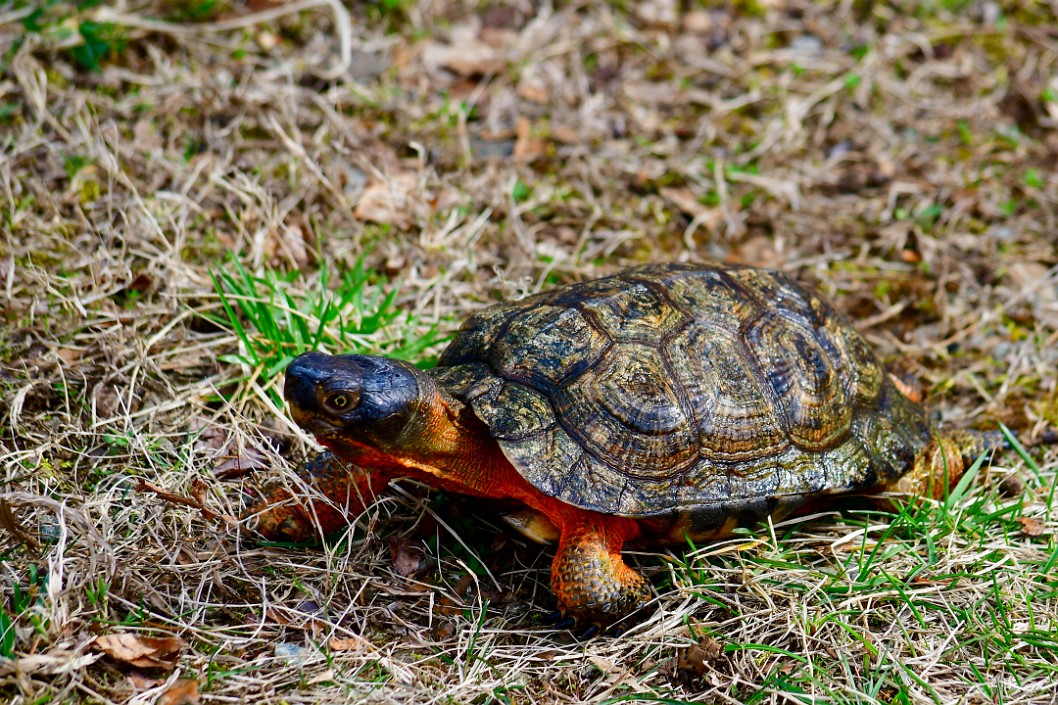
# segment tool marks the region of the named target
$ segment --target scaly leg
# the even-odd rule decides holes
[[[303,542],[335,532],[348,524],[350,515],[360,513],[388,483],[390,478],[388,473],[376,473],[340,459],[331,452],[326,451],[309,460],[296,473],[312,491],[309,496],[298,497],[285,487],[276,487],[246,510],[244,517],[257,517],[257,531],[269,540],[295,542]]]
[[[942,499],[950,489],[981,453],[987,450],[995,450],[1005,446],[1007,442],[1001,433],[964,430],[952,430],[940,436],[917,458],[913,469],[903,476],[883,486],[885,491]]]
[[[558,548],[552,565],[551,582],[560,610],[580,623],[605,627],[643,606],[651,597],[650,585],[645,578],[626,564],[620,554],[623,544],[639,532],[634,523],[627,519],[597,515],[588,515],[563,526]]]

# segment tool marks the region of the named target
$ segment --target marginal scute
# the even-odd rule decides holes
[[[591,505],[593,501],[590,495],[586,495],[579,486],[585,481],[583,475],[577,469],[583,461],[584,451],[560,426],[555,425],[546,428],[537,434],[520,438],[498,439],[499,445],[510,462],[518,469],[528,482],[545,494],[564,498],[576,495],[579,501],[565,500],[578,506]]]
[[[557,423],[549,401],[544,395],[524,385],[514,382],[507,382],[492,388],[489,392],[473,398],[470,402],[475,412],[489,427],[492,436],[502,441],[523,439],[527,437],[539,434]]]
[[[741,522],[783,514],[812,496],[853,489],[863,489],[904,474],[930,443],[930,427],[923,411],[893,389],[877,359],[857,333],[817,295],[779,272],[707,263],[703,265],[650,265],[612,277],[555,289],[521,301],[487,308],[468,321],[432,373],[442,388],[471,405],[517,470],[539,491],[580,508],[643,519],[644,530],[659,535],[720,536]]]

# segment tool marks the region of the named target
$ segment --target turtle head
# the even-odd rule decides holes
[[[308,352],[297,357],[286,369],[284,395],[290,407],[293,419],[304,429],[314,434],[321,443],[334,449],[363,446],[383,450],[397,442],[402,433],[420,409],[424,386],[433,384],[418,369],[407,363],[374,356],[356,355],[334,356],[319,352]]]

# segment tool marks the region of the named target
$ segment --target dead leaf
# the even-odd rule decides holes
[[[136,122],[133,129],[134,143],[138,150],[142,150],[146,155],[153,151],[160,150],[164,145],[154,121],[146,118],[142,118]]]
[[[418,571],[421,563],[421,553],[411,541],[405,538],[390,538],[389,545],[392,563],[392,570],[397,574],[403,577],[408,577]]]
[[[193,679],[177,679],[158,699],[155,705],[196,705],[200,702],[199,697],[199,685],[197,681]]]
[[[1018,261],[1010,264],[1007,268],[1007,276],[1014,287],[1022,293],[1031,293],[1033,301],[1052,303],[1058,300],[1058,285],[1049,268],[1040,262]]]
[[[265,251],[271,263],[278,265],[285,262],[300,270],[308,267],[308,252],[306,246],[306,238],[304,230],[297,224],[288,223],[269,232],[264,243]]]
[[[283,614],[280,611],[270,608],[266,610],[266,617],[278,625],[285,626],[290,624],[290,620]]]
[[[94,386],[91,392],[91,401],[95,406],[96,414],[101,418],[112,418],[122,414],[129,414],[137,412],[141,405],[142,397],[141,390],[137,389],[130,396],[127,389],[120,388],[107,382],[101,382]]]
[[[61,649],[56,649],[46,654],[38,654],[11,659],[0,659],[0,677],[6,677],[16,674],[24,676],[28,674],[45,675],[49,676],[75,673],[85,668],[101,658],[103,654],[88,654],[78,655],[73,651]]]
[[[180,651],[186,643],[178,637],[148,637],[130,633],[121,633],[98,637],[88,645],[102,651],[112,658],[138,668],[160,668],[166,670],[173,670]]]
[[[1026,485],[1024,481],[1016,474],[1010,474],[1003,479],[999,485],[999,490],[1000,494],[1006,497],[1016,498],[1021,496],[1025,493]]]
[[[241,453],[223,461],[214,468],[213,475],[219,479],[228,479],[240,477],[254,470],[269,468],[268,457],[262,452],[253,448],[245,448]]]
[[[651,25],[668,28],[674,28],[677,24],[680,16],[680,12],[675,0],[646,0],[634,4],[637,15],[645,22]]]
[[[590,655],[586,658],[590,663],[603,673],[607,674],[612,673],[618,670],[617,664],[613,661],[597,655]]]
[[[268,31],[259,31],[256,36],[256,40],[259,47],[266,52],[273,50],[279,43],[279,39],[275,33]]]
[[[200,507],[205,505],[206,495],[208,488],[205,482],[200,478],[195,477],[192,481],[190,489],[190,494],[199,503]]]
[[[550,99],[550,92],[545,84],[540,81],[523,80],[518,87],[517,92],[519,96],[528,101],[540,105],[546,105]]]
[[[1025,517],[1023,516],[1016,519],[1021,526],[1021,532],[1025,535],[1031,537],[1038,537],[1047,533],[1044,525],[1038,520],[1032,517]]]
[[[680,650],[677,659],[677,669],[687,673],[692,673],[698,676],[704,676],[710,669],[709,663],[719,659],[723,653],[723,649],[720,643],[710,637],[705,637],[697,643]]]
[[[362,651],[365,647],[365,640],[359,637],[343,638],[332,637],[328,643],[331,650],[337,652]]]
[[[78,349],[70,348],[61,348],[57,350],[57,355],[64,364],[68,366],[75,364],[80,358],[83,351]]]
[[[530,121],[523,116],[518,118],[516,126],[516,140],[513,153],[515,161],[524,163],[531,162],[545,155],[547,147],[546,141],[534,135]]]
[[[735,247],[729,258],[734,261],[761,267],[777,268],[782,264],[783,260],[776,248],[774,239],[763,235],[750,236],[742,244]]]
[[[154,678],[150,677],[139,671],[131,671],[129,675],[129,681],[137,692],[141,692],[149,689],[158,687],[164,683],[164,679]]]
[[[412,173],[396,174],[384,182],[376,182],[366,187],[357,204],[355,211],[355,217],[361,220],[404,227],[410,223],[413,204],[413,195],[417,187],[417,179]]]
[[[660,187],[659,194],[675,206],[682,212],[692,217],[697,217],[706,213],[712,210],[700,202],[694,192],[689,187]]]
[[[195,450],[221,450],[229,443],[228,434],[224,429],[205,417],[193,417],[189,425],[189,429],[192,434],[201,431],[195,445]]]
[[[456,45],[447,45],[429,42],[423,49],[422,59],[428,66],[445,68],[461,76],[476,76],[497,73],[505,68],[506,62],[502,51],[476,39],[471,39]]]
[[[714,28],[714,23],[710,13],[703,10],[692,10],[682,14],[681,21],[682,29],[686,32],[697,34],[705,34]]]
[[[446,641],[454,637],[456,630],[455,623],[449,620],[436,620],[434,627],[431,632],[431,637],[438,641]]]

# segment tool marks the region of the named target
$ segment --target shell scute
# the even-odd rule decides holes
[[[639,341],[653,343],[664,339],[684,324],[687,318],[681,310],[672,306],[663,293],[645,282],[633,280],[625,282],[605,295],[585,299],[575,305],[592,317],[611,339],[621,341]]]
[[[834,355],[832,346],[821,344],[821,331],[800,317],[785,311],[767,312],[746,330],[745,340],[765,378],[784,419],[789,437],[803,449],[815,451],[823,450],[845,436],[851,426],[853,407],[848,402],[848,393],[839,367],[843,361]]]
[[[669,364],[694,413],[698,429],[698,442],[701,456],[713,462],[740,462],[762,457],[773,457],[790,446],[776,407],[764,389],[764,383],[738,335],[728,329],[696,324],[679,332],[665,349]]]
[[[578,375],[596,362],[605,352],[609,343],[607,339],[577,308],[542,305],[518,312],[507,322],[505,332],[486,353],[486,359],[496,372],[506,378],[515,380],[546,392],[552,390],[564,379]]]
[[[697,459],[697,433],[691,418],[681,404],[677,385],[666,370],[660,353],[656,348],[636,343],[614,345],[595,368],[574,379],[554,394],[554,408],[570,434],[582,444],[589,454],[607,463],[626,476],[647,477],[672,476]]]

